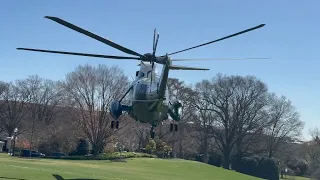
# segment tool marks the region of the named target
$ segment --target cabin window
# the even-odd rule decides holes
[[[136,71],[136,76],[138,76],[139,72],[140,71]]]

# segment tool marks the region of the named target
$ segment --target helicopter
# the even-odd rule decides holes
[[[17,50],[21,50],[41,52],[62,54],[113,59],[119,59],[136,60],[140,61],[140,69],[136,71],[135,80],[133,81],[128,89],[120,99],[112,101],[109,110],[110,114],[113,119],[111,123],[111,128],[119,129],[119,117],[125,112],[132,118],[142,123],[149,123],[151,126],[150,134],[153,139],[155,135],[155,127],[156,127],[170,116],[173,122],[179,122],[181,119],[181,112],[180,112],[182,105],[180,101],[176,100],[172,102],[169,101],[169,92],[167,84],[170,70],[210,70],[206,68],[189,67],[173,65],[172,61],[202,60],[200,59],[171,59],[171,55],[179,53],[213,43],[252,31],[266,25],[263,24],[247,29],[219,39],[195,46],[171,53],[167,53],[161,56],[156,56],[157,45],[159,38],[159,32],[158,34],[154,28],[153,41],[153,49],[152,53],[141,54],[95,34],[77,26],[57,17],[46,16],[43,18],[47,18],[73,30],[83,34],[123,52],[132,56],[115,56],[98,54],[94,54],[71,52],[24,48],[17,48]],[[170,131],[178,131],[178,125],[175,123],[170,123]],[[162,73],[160,74],[156,73],[155,69],[157,64],[162,65]],[[126,96],[130,101],[126,104],[121,102]],[[239,58],[242,59],[268,59],[266,58]]]

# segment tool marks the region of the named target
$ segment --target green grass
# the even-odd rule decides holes
[[[168,160],[149,158],[138,158],[126,159],[126,162],[113,162],[106,160],[72,160],[50,159],[27,159],[16,157],[11,157],[5,154],[0,154],[0,179],[27,180],[39,180],[54,179],[53,174],[61,175],[65,179],[87,179],[91,178],[96,179],[123,180],[168,180],[172,179],[177,180],[194,180],[198,179],[205,180],[231,180],[235,179],[240,180],[258,180],[258,178],[253,177],[220,168],[197,162],[177,159]]]
[[[280,180],[310,180],[310,178],[303,177],[293,176],[287,176],[287,177]]]

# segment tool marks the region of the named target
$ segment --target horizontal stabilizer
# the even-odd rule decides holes
[[[202,68],[190,67],[182,66],[170,65],[169,69],[172,70],[209,70],[211,69]]]

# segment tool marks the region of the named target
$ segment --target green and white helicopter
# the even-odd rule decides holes
[[[18,50],[22,50],[42,52],[62,54],[83,56],[113,59],[124,59],[137,60],[141,61],[139,71],[136,71],[136,77],[127,91],[122,97],[121,99],[113,101],[110,106],[110,113],[114,120],[113,120],[110,127],[118,129],[119,125],[119,118],[123,112],[127,112],[134,120],[144,123],[149,123],[151,126],[151,138],[154,138],[155,134],[154,128],[165,120],[167,120],[170,116],[174,122],[180,122],[180,109],[182,105],[178,100],[171,102],[169,100],[169,93],[167,85],[169,73],[170,70],[210,70],[205,68],[198,68],[173,65],[172,61],[201,60],[199,59],[171,59],[169,56],[206,45],[239,35],[262,27],[266,24],[261,24],[249,29],[212,41],[175,52],[166,54],[161,56],[155,56],[159,38],[159,34],[154,29],[153,45],[153,49],[152,53],[141,54],[115,43],[111,41],[72,24],[57,17],[45,16],[45,18],[52,20],[71,29],[90,37],[125,53],[132,55],[134,55],[129,57],[94,54],[59,51],[24,48],[17,48]],[[162,72],[160,75],[155,71],[156,63],[162,65]],[[177,131],[179,126],[175,123],[170,123],[170,131]],[[129,101],[126,105],[122,103],[123,99],[128,96]],[[240,58],[243,59],[268,59],[266,58]],[[208,60],[215,60],[213,59],[205,59]]]

